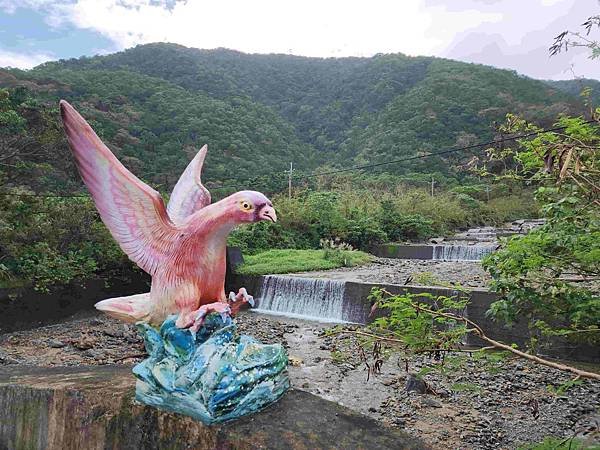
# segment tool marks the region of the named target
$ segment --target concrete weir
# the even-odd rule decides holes
[[[377,287],[382,288],[393,294],[410,293],[429,293],[435,296],[459,297],[470,296],[470,301],[464,313],[470,319],[482,327],[491,338],[510,344],[514,343],[524,348],[529,342],[530,331],[525,321],[518,322],[510,328],[489,318],[487,314],[491,304],[499,298],[496,294],[484,289],[470,289],[468,293],[444,287],[403,285],[336,280],[335,298],[331,299],[326,295],[329,291],[321,289],[316,296],[317,286],[330,286],[327,279],[319,278],[310,278],[306,273],[300,276],[287,275],[251,276],[233,276],[228,281],[228,286],[232,291],[244,285],[256,298],[258,312],[302,318],[327,322],[349,322],[365,324],[370,322],[371,303],[368,298],[373,288]],[[540,352],[547,356],[577,361],[596,363],[600,361],[600,348],[589,345],[572,343],[564,339],[556,338]],[[485,345],[478,337],[468,334],[465,344],[474,346]],[[335,304],[335,309],[326,304],[331,301]],[[319,318],[317,312],[323,313]]]
[[[101,449],[137,450],[158,449],[232,450],[269,449],[422,449],[426,448],[419,439],[397,430],[387,428],[375,421],[332,402],[299,390],[291,390],[277,403],[254,415],[232,422],[215,426],[206,426],[187,417],[164,412],[138,403],[133,399],[134,378],[129,368],[121,366],[69,367],[42,368],[38,367],[13,366],[0,368],[0,449],[88,450]]]
[[[446,261],[479,261],[495,250],[497,244],[488,242],[470,245],[464,244],[449,244],[445,243],[439,244],[385,244],[374,247],[370,252],[379,257],[401,259],[416,259]]]

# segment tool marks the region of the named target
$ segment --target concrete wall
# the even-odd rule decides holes
[[[40,293],[30,287],[24,288],[0,288],[0,333],[30,328],[59,321],[76,313],[84,311],[94,311],[94,304],[101,300],[114,297],[126,296],[150,291],[150,276],[139,270],[120,274],[119,278],[113,278],[108,286],[104,279],[90,279],[81,283],[52,289],[50,293]],[[243,262],[243,256],[238,247],[227,247],[227,279],[231,278],[234,269]]]
[[[376,316],[370,318],[371,303],[368,298],[373,288],[378,287],[383,288],[393,294],[410,293],[429,293],[436,296],[464,296],[465,294],[455,290],[443,287],[420,286],[368,283],[347,281],[346,285],[344,303],[344,317],[352,317],[353,322],[362,323],[370,323]],[[529,344],[530,334],[526,321],[522,321],[509,328],[500,323],[492,320],[486,314],[491,304],[498,299],[497,294],[483,289],[473,289],[469,291],[470,301],[465,313],[468,318],[479,325],[490,338],[509,344],[515,343],[523,348]],[[591,345],[573,344],[563,339],[556,338],[551,341],[547,348],[540,349],[540,353],[548,356],[577,361],[592,362],[600,362],[600,348]],[[246,287],[249,293],[257,298],[261,295],[261,276],[242,276],[238,275],[230,277],[228,289],[235,290],[242,286]],[[488,345],[473,335],[468,335],[465,344],[477,346]]]
[[[133,401],[135,379],[129,367],[117,366],[75,367],[40,367],[10,366],[0,368],[0,449],[87,450],[117,449],[124,450],[182,450],[186,449],[207,450],[249,450],[261,448],[274,450],[339,448],[344,449],[425,449],[425,445],[416,437],[411,436],[400,430],[387,427],[372,419],[309,393],[291,389],[276,403],[260,412],[229,423],[206,426],[185,416],[165,412]]]
[[[428,260],[433,259],[433,245],[414,245],[402,244],[388,243],[375,246],[369,250],[374,256],[389,258],[412,259],[424,259]]]
[[[130,295],[150,291],[150,277],[141,271],[137,271],[123,275],[122,279],[115,279],[107,286],[105,280],[99,279],[86,280],[82,283],[54,289],[49,293],[40,293],[31,288],[11,289],[0,289],[0,333],[29,328],[55,322],[80,311],[93,310],[93,305],[101,300],[113,297]]]

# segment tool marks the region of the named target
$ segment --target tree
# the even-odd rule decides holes
[[[543,133],[540,128],[514,116],[509,116],[503,131],[510,133],[541,133],[518,141],[516,148],[490,149],[490,160],[502,160],[508,169],[498,176],[538,183],[536,196],[546,220],[544,225],[526,235],[513,237],[503,242],[500,250],[486,258],[483,263],[493,278],[492,288],[502,295],[502,299],[494,303],[490,311],[491,315],[510,323],[519,318],[528,318],[530,325],[542,335],[561,335],[574,339],[600,342],[600,298],[598,288],[600,284],[600,153],[600,109],[596,109],[592,119],[562,117],[556,124],[561,130]]]
[[[554,43],[549,49],[551,56],[555,56],[563,51],[567,52],[570,47],[582,47],[587,48],[591,51],[590,58],[592,59],[600,57],[600,42],[590,38],[591,32],[596,28],[600,29],[600,14],[591,16],[581,25],[585,30],[585,32],[564,31],[555,37]]]

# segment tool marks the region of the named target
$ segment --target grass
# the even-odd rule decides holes
[[[586,444],[579,439],[571,438],[566,438],[546,437],[543,441],[535,444],[527,444],[519,447],[518,450],[584,450],[582,449],[591,450],[599,450],[600,446],[596,444]]]
[[[366,253],[359,251],[339,251],[333,256],[328,256],[324,250],[307,250],[285,249],[278,249],[276,250],[269,250],[253,255],[244,256],[244,264],[239,267],[237,272],[246,275],[254,275],[277,274],[310,271],[333,269],[346,266],[354,266],[364,264],[371,260],[372,256]]]

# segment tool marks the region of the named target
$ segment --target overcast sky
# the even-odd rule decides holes
[[[0,66],[28,68],[49,60],[109,53],[144,43],[163,41],[201,48],[225,47],[253,53],[287,53],[310,56],[370,56],[377,53],[400,52],[411,55],[432,55],[512,69],[531,77],[549,79],[571,79],[574,75],[600,79],[600,60],[590,61],[585,51],[579,48],[550,59],[548,49],[557,34],[566,29],[578,30],[587,17],[600,13],[600,2],[596,0],[352,0],[186,0],[0,0]]]

